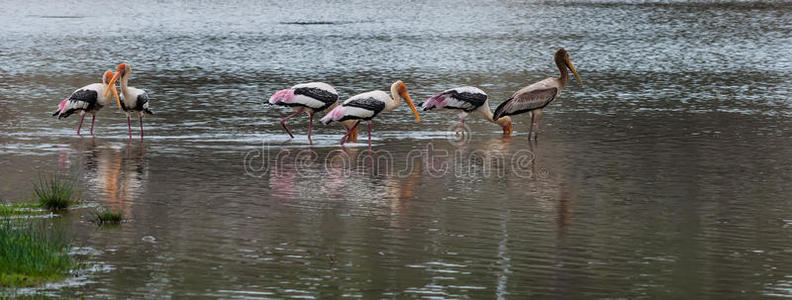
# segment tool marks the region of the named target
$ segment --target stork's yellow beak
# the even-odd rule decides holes
[[[119,109],[121,109],[121,105],[119,96],[115,87],[115,84],[119,77],[120,77],[120,73],[119,72],[115,72],[113,76],[110,80],[108,84],[108,86],[105,90],[104,95],[104,97],[107,97],[110,92],[111,90],[117,100],[117,102]]]
[[[577,72],[570,59],[567,56],[566,62],[569,68],[573,73],[575,76],[581,87],[582,88],[584,88],[580,75]]]
[[[119,96],[115,86],[113,85],[108,85],[108,87],[107,88],[111,90],[113,94],[117,101],[120,110],[121,108],[120,98]]]
[[[415,116],[417,120],[417,123],[420,123],[421,120],[417,110],[408,92],[405,92],[403,96],[410,107]]]

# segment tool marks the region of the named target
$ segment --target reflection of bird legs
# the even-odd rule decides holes
[[[464,134],[464,124],[467,113],[463,112],[459,114],[460,116],[460,124],[459,122],[456,132],[455,130],[455,135],[458,136],[460,135],[460,131],[461,131],[463,136]]]
[[[462,133],[463,136],[464,134],[464,125],[465,119],[466,118],[462,117],[455,133],[458,137],[460,134],[460,130]]]
[[[129,143],[131,144],[131,139],[132,141],[131,134],[131,120],[128,112],[126,115],[127,116],[128,124]]]
[[[530,111],[529,113],[530,117],[530,122],[528,136],[529,134],[529,140],[533,139],[532,138],[534,121],[534,111]]]
[[[368,124],[368,142],[369,148],[370,150],[372,146],[371,141],[371,136],[372,120],[369,120],[367,126]]]
[[[140,115],[139,116],[140,129],[140,133],[141,143],[144,137],[144,131],[143,127],[142,114]]]
[[[529,138],[529,150],[532,154],[533,158],[531,162],[531,172],[533,179],[538,179],[538,176],[536,172],[536,168],[538,157],[538,153],[536,149],[538,149],[538,141],[531,142]],[[533,145],[536,144],[536,147]]]

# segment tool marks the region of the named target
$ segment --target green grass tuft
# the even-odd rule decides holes
[[[52,211],[58,211],[67,209],[68,207],[77,202],[79,192],[76,186],[76,180],[61,174],[56,173],[49,176],[41,176],[38,183],[34,187],[35,196],[37,197],[40,207],[48,209]]]
[[[11,220],[7,219],[0,221],[0,269],[0,286],[9,286],[20,287],[37,285],[44,282],[60,280],[69,275],[70,270],[78,266],[68,254],[69,244],[65,238],[63,232],[48,230],[44,222],[24,222],[20,220]]]
[[[121,211],[115,211],[107,209],[102,210],[94,212],[93,221],[99,225],[110,224],[120,224],[122,220],[122,215]]]
[[[29,203],[21,202],[19,203],[4,203],[0,204],[0,217],[21,216],[31,216],[48,214],[50,212],[41,209],[39,203]]]

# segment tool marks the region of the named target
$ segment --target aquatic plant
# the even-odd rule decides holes
[[[120,224],[122,220],[122,215],[121,210],[115,211],[108,209],[104,209],[99,211],[95,211],[92,221],[99,225],[110,224]]]
[[[71,270],[77,266],[68,254],[69,244],[62,231],[54,231],[47,228],[46,223],[4,219],[0,223],[0,273],[0,286],[9,286],[20,287],[37,285],[44,282],[59,280],[67,276]]]
[[[48,214],[50,212],[41,209],[39,203],[28,203],[24,202],[16,203],[10,203],[0,203],[0,217],[19,216],[27,216]]]
[[[34,185],[34,191],[39,203],[40,207],[55,211],[64,210],[76,202],[79,194],[76,185],[76,180],[60,173],[55,173],[48,176],[40,176],[38,183]]]

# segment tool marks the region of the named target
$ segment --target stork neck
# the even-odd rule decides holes
[[[122,93],[126,96],[128,89],[128,77],[129,76],[125,75],[120,78],[120,84]]]
[[[495,121],[493,118],[493,114],[489,106],[488,100],[486,100],[483,105],[478,108],[478,111],[489,121],[494,123]]]
[[[400,105],[401,101],[401,97],[398,92],[393,86],[391,89],[392,97],[392,101],[391,101],[386,105],[385,110],[389,111],[394,109],[398,107]]]
[[[563,58],[559,57],[557,57],[555,61],[558,68],[560,72],[559,80],[560,82],[562,87],[563,87],[567,84],[569,76],[569,74],[566,63]]]

